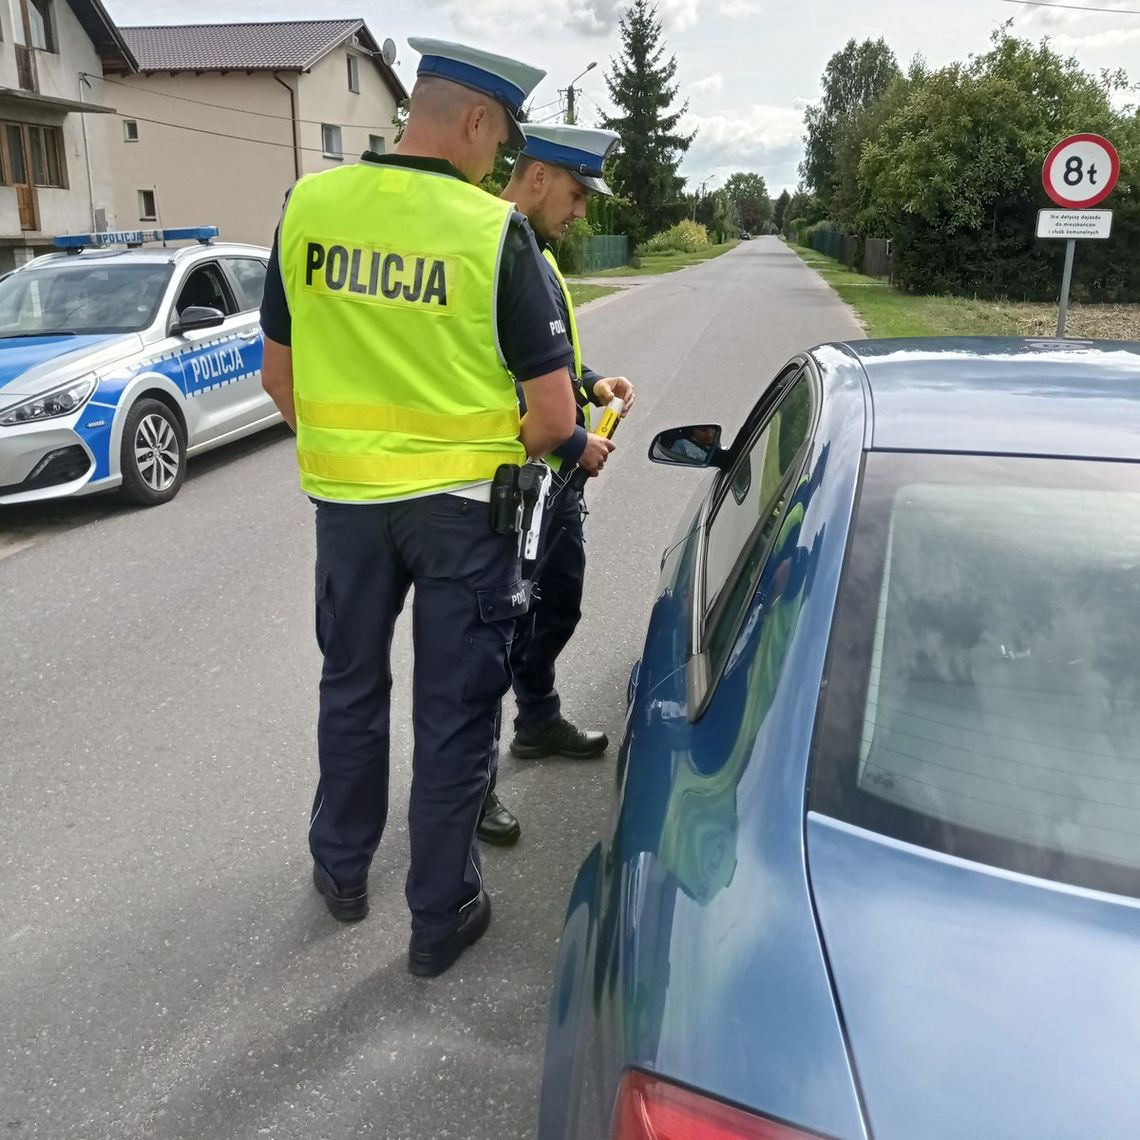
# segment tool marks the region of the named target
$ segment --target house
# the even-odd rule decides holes
[[[362,19],[336,19],[259,23],[120,28],[121,34],[137,62],[137,70],[107,62],[102,93],[119,111],[107,144],[115,179],[112,228],[217,224],[224,239],[269,245],[287,190],[299,176],[355,159],[367,148],[383,151],[394,143],[394,112],[407,93]]]
[[[0,271],[8,270],[50,247],[54,234],[87,231],[102,223],[111,198],[111,177],[97,120],[110,118],[114,106],[105,105],[95,87],[105,66],[127,75],[135,68],[134,58],[99,0],[14,0],[0,6]]]

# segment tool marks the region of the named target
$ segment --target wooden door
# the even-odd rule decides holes
[[[10,182],[16,189],[21,230],[38,230],[38,217],[36,191],[33,182],[28,157],[27,132],[23,124],[9,123],[4,125],[3,139],[5,164]]]

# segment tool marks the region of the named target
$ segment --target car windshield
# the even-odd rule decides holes
[[[837,611],[812,781],[811,808],[909,842],[1029,874],[1130,895],[1140,893],[1140,659],[1135,641],[1140,609],[1140,464],[1054,460],[872,454],[868,460]]]
[[[17,271],[0,282],[0,337],[132,332],[146,328],[153,320],[172,270],[169,264],[158,263],[94,261],[77,260]]]

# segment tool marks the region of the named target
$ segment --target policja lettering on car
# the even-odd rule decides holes
[[[307,242],[305,287],[325,295],[340,294],[346,299],[354,300],[365,297],[447,307],[447,260],[358,248],[349,249],[342,245],[334,244],[327,248],[319,242],[311,240]],[[368,270],[367,282],[361,275],[367,259]],[[404,275],[409,262],[415,266],[408,270],[409,282]]]
[[[194,384],[206,380],[238,375],[244,371],[244,363],[240,348],[236,346],[226,346],[218,351],[190,358],[189,362]]]

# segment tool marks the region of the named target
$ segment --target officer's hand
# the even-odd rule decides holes
[[[596,477],[601,471],[609,455],[614,449],[614,444],[609,440],[589,432],[586,447],[578,461],[579,465],[592,477]]]
[[[594,399],[598,404],[606,404],[616,397],[622,399],[624,403],[622,418],[626,417],[636,398],[633,383],[623,376],[602,379],[596,382],[593,389]]]

